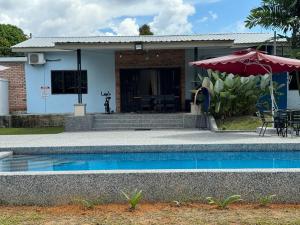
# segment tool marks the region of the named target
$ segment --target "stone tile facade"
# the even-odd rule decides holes
[[[8,80],[9,82],[9,112],[11,113],[15,113],[26,112],[27,108],[26,101],[26,93],[25,72],[25,62],[1,62],[1,60],[0,59],[0,64],[7,67],[11,67],[9,69],[2,71],[0,71],[0,77]]]
[[[160,50],[138,51],[117,51],[115,54],[115,66],[116,88],[116,111],[119,112],[121,111],[120,74],[120,69],[151,68],[181,68],[181,78],[180,82],[181,86],[181,101],[182,109],[184,109],[185,103],[185,50],[180,49],[170,50]]]

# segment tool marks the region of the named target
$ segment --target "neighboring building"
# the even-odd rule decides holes
[[[2,71],[0,71],[0,78],[4,78],[4,79],[8,80],[8,86],[9,108],[9,112],[12,113],[23,113],[27,111],[26,97],[25,74],[25,63],[27,62],[27,58],[25,57],[0,57],[0,65],[1,65],[5,66],[10,68],[9,69]]]
[[[268,49],[274,44],[269,41],[273,34],[255,33],[238,33],[233,34],[186,35],[170,36],[127,36],[77,37],[50,37],[32,38],[14,46],[12,51],[27,53],[29,62],[25,64],[27,99],[27,113],[68,113],[73,112],[73,106],[78,100],[77,92],[78,88],[78,82],[77,69],[81,62],[81,78],[83,98],[83,103],[87,103],[87,112],[104,112],[104,99],[100,94],[108,91],[112,93],[111,106],[113,111],[120,112],[132,112],[142,105],[142,96],[176,96],[176,111],[183,111],[188,110],[191,95],[190,91],[193,87],[193,81],[197,72],[195,68],[191,68],[188,63],[195,60],[225,55],[239,49],[263,45]],[[286,74],[283,79],[287,80]],[[32,55],[31,53],[42,53]],[[147,105],[143,110],[147,110]]]

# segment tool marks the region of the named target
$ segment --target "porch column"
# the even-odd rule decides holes
[[[194,60],[192,61],[197,61],[198,59],[198,47],[195,47],[194,50]],[[194,69],[194,79],[195,81],[197,77],[197,73],[198,71],[196,67]]]
[[[86,104],[82,104],[82,92],[81,75],[81,49],[77,49],[77,72],[78,78],[77,83],[78,81],[77,87],[78,99],[78,103],[74,105],[74,116],[85,116],[86,114]]]
[[[77,49],[77,66],[78,82],[78,104],[82,104],[82,93],[81,78],[81,49]]]

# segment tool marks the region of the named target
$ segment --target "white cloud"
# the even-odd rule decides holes
[[[139,35],[139,26],[136,22],[136,19],[130,18],[126,18],[116,27],[112,27],[112,30],[118,35],[130,36],[131,35]]]
[[[155,34],[188,34],[192,32],[192,24],[188,21],[188,17],[195,13],[195,8],[191,4],[187,4],[180,0],[176,0],[170,1],[166,0],[162,0],[159,8],[161,9],[157,16],[155,16],[153,20],[150,24],[150,26]]]
[[[251,31],[249,29],[245,27],[245,23],[243,21],[239,20],[234,23],[227,26],[223,28],[220,32],[229,32],[242,33]]]
[[[218,18],[218,14],[212,11],[209,11],[207,16],[205,16],[201,18],[196,21],[198,23],[202,23],[206,22],[210,20],[217,20]]]
[[[212,11],[210,11],[208,12],[212,19],[214,20],[218,19],[218,14]]]
[[[222,1],[223,0],[187,0],[187,2],[194,4],[210,4]]]
[[[137,34],[137,22],[134,18],[141,16],[145,16],[152,17],[151,26],[156,34],[173,34],[190,33],[192,30],[192,25],[187,18],[195,12],[194,4],[188,0],[127,0],[38,0],[0,0],[0,23],[10,23],[19,26],[27,33],[31,32],[36,36],[65,36],[88,35],[110,35],[114,34],[121,35]],[[101,30],[111,30],[114,32],[101,32]]]
[[[202,23],[207,21],[209,19],[206,15],[205,17],[203,17],[196,22],[198,22]]]

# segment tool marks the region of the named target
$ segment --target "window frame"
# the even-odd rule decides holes
[[[51,94],[54,95],[78,94],[78,90],[77,86],[78,80],[78,75],[77,70],[51,70],[51,75],[50,73],[51,79]],[[82,84],[81,90],[82,94],[88,94],[88,77],[87,70],[81,70],[81,86]],[[75,77],[75,81],[73,78],[71,82],[75,83],[75,92],[67,92],[68,88],[66,83],[65,85],[66,79],[65,73],[67,73],[68,72],[72,72],[75,74],[71,75]],[[62,88],[59,90],[63,90],[61,91],[55,91],[55,92],[53,91],[59,88],[55,88],[54,90],[53,86],[59,86],[57,85],[58,84],[54,85],[55,79],[55,73],[61,73],[58,75],[62,76],[61,80],[62,84]]]

